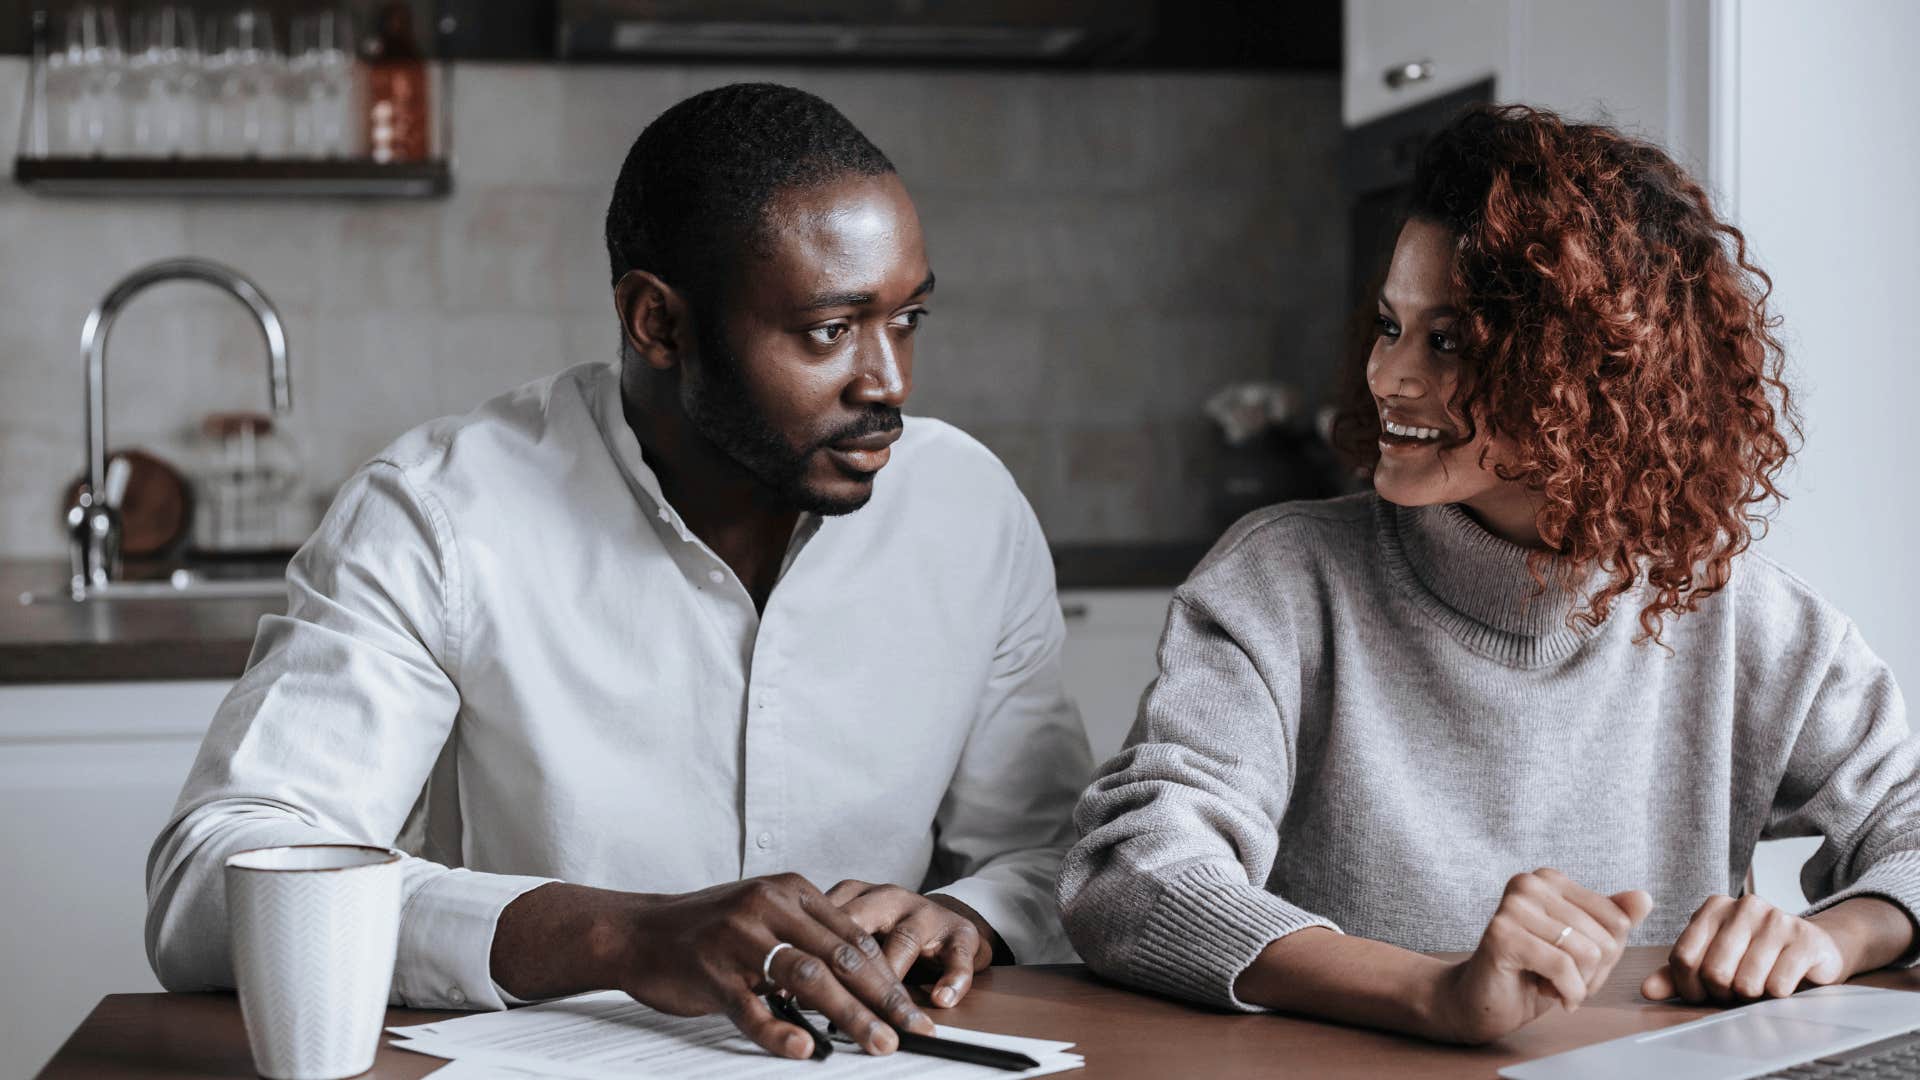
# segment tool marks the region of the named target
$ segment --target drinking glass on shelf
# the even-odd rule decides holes
[[[62,47],[48,57],[46,82],[49,110],[48,151],[55,156],[95,156],[118,152],[121,130],[118,91],[124,72],[124,58],[115,10],[104,5],[82,4],[74,6],[66,15]]]
[[[283,90],[286,65],[274,39],[270,14],[263,8],[242,6],[221,22],[221,40],[217,61],[209,65],[208,79],[212,84],[207,121],[208,151],[217,156],[240,157],[276,157],[284,155],[288,138],[287,103]]]
[[[131,21],[132,47],[122,88],[127,124],[127,154],[144,157],[195,156],[203,152],[204,130],[200,89],[201,67],[198,27],[191,10],[176,5],[164,4],[134,13]]]
[[[296,17],[291,24],[288,79],[292,153],[297,157],[332,158],[352,156],[358,150],[354,47],[350,19],[344,10],[330,9]]]

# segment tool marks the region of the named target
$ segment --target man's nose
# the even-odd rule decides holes
[[[911,385],[911,358],[890,335],[884,333],[862,350],[860,368],[850,388],[852,398],[857,404],[902,407],[909,396]]]

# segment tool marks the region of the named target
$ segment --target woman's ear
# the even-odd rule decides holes
[[[629,270],[615,286],[614,296],[628,350],[655,369],[665,371],[680,364],[690,343],[691,327],[689,308],[683,296],[652,273],[642,270]]]

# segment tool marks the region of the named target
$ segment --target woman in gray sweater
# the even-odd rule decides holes
[[[1058,893],[1068,931],[1090,966],[1113,978],[1222,1007],[1280,1010],[1470,1043],[1497,1038],[1555,1006],[1574,1009],[1607,977],[1626,943],[1673,946],[1643,994],[1725,1002],[1780,994],[1914,958],[1914,914],[1920,910],[1920,760],[1894,680],[1848,620],[1749,544],[1796,432],[1765,301],[1767,281],[1703,193],[1663,152],[1613,131],[1511,106],[1470,111],[1428,145],[1380,299],[1378,326],[1348,431],[1358,433],[1375,491],[1346,499],[1275,506],[1237,523],[1174,596],[1152,685],[1126,746],[1083,797]],[[1759,839],[1824,836],[1802,879],[1816,905],[1797,915],[1740,892]],[[1458,964],[1422,954],[1469,951]]]

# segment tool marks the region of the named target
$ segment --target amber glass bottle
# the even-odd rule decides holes
[[[431,154],[429,85],[427,67],[415,39],[412,13],[408,4],[398,0],[382,5],[377,16],[378,33],[372,47],[367,73],[367,132],[370,156],[377,162],[406,162],[426,160]]]

